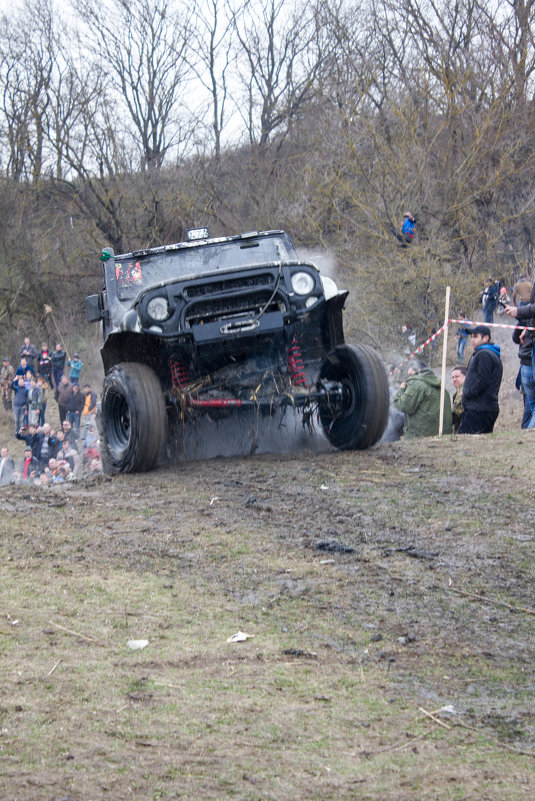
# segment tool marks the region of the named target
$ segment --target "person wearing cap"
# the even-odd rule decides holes
[[[37,459],[33,456],[31,447],[27,446],[24,451],[24,455],[19,465],[18,472],[14,473],[15,483],[29,483],[39,476],[39,467]]]
[[[0,370],[0,383],[2,394],[2,399],[4,410],[9,412],[12,408],[12,385],[15,375],[14,367],[12,366],[8,357],[4,357],[2,367]]]
[[[476,434],[491,433],[499,413],[499,407],[498,396],[502,378],[503,370],[499,346],[491,342],[491,329],[484,325],[477,325],[469,331],[474,352],[468,364],[463,389],[463,402],[464,412],[458,434]]]
[[[70,369],[70,374],[69,376],[71,384],[79,384],[80,375],[83,365],[78,353],[74,353],[73,358],[67,361],[67,364]]]

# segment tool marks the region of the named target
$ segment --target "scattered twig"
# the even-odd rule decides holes
[[[463,596],[495,605],[502,606],[516,612],[521,612],[535,616],[535,610],[528,608],[521,607],[507,603],[502,601],[477,594],[457,589],[453,587],[448,587],[450,591]]]
[[[435,731],[433,727],[426,730],[426,731],[403,742],[377,749],[369,750],[362,748],[361,755],[364,756],[372,756],[381,753],[402,750],[410,746],[417,741],[422,739],[432,732]]]
[[[439,725],[450,731],[452,727],[435,716],[435,713],[430,712],[423,708],[424,707],[419,707],[419,711]]]
[[[50,620],[49,623],[54,626],[72,635],[80,638],[90,643],[99,645],[100,647],[104,644],[91,637],[67,628],[60,624]]]
[[[47,678],[52,675],[52,674],[61,662],[63,660],[60,658],[52,668],[46,675],[44,678]]]

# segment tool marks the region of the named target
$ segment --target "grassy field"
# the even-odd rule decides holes
[[[179,465],[139,476],[104,477],[50,488],[10,487],[0,490],[0,743],[1,797],[12,800],[185,799],[256,801],[366,799],[377,801],[485,800],[510,801],[535,798],[534,621],[533,433],[502,430],[493,436],[384,444],[366,453],[301,453],[213,460]],[[149,640],[142,650],[131,650],[129,640]],[[251,635],[241,643],[227,640],[238,631]]]

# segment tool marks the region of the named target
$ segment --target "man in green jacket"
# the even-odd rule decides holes
[[[404,437],[408,439],[438,435],[439,431],[440,401],[440,381],[435,375],[433,371],[417,359],[412,359],[409,363],[407,380],[401,384],[399,389],[393,398],[394,406],[405,414]],[[444,409],[443,434],[452,434],[452,424],[451,401],[449,393],[444,391]]]

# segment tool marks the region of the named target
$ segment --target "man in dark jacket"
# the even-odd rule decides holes
[[[500,356],[500,347],[490,342],[491,336],[491,329],[484,325],[476,325],[470,332],[471,340],[474,351],[468,365],[463,390],[463,401],[464,413],[459,430],[459,434],[472,434],[491,433],[499,413],[498,395],[502,379],[503,367]]]
[[[68,397],[65,406],[67,414],[67,419],[78,435],[80,426],[81,413],[84,407],[85,401],[85,395],[81,392],[78,384],[73,384],[72,388],[72,392]]]
[[[35,424],[31,423],[26,427],[22,427],[16,434],[16,438],[25,442],[32,450],[32,454],[38,461],[40,455],[42,440],[42,435],[39,434],[38,428]]]
[[[32,371],[35,371],[35,364],[37,357],[37,351],[35,345],[31,343],[30,338],[25,336],[24,342],[19,351],[19,358],[25,358],[27,362],[28,366],[32,368]]]
[[[62,375],[56,389],[55,396],[58,406],[60,422],[61,424],[66,419],[67,413],[66,407],[69,399],[72,395],[72,385],[66,376]]]
[[[500,286],[499,288],[499,282],[494,280],[494,278],[488,278],[486,286],[481,294],[481,301],[483,310],[484,322],[493,324],[494,315],[498,302]]]
[[[58,389],[62,375],[63,377],[66,358],[66,353],[59,342],[57,343],[55,349],[50,356],[52,367],[54,386]]]

